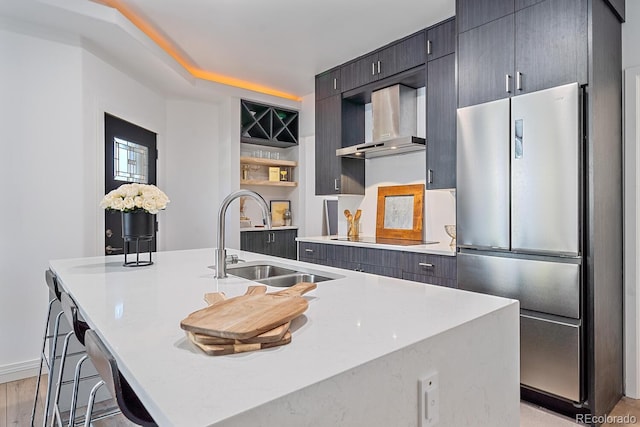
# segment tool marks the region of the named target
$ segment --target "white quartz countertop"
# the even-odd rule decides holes
[[[61,285],[77,303],[82,315],[92,328],[96,329],[116,358],[120,369],[159,425],[202,426],[212,425],[396,351],[407,347],[503,308],[517,301],[413,282],[237,251],[228,251],[248,261],[266,260],[326,274],[339,279],[317,283],[318,287],[305,296],[309,302],[308,311],[292,323],[292,342],[282,347],[228,356],[207,356],[191,344],[179,326],[180,321],[191,312],[204,307],[203,294],[224,291],[228,298],[243,294],[248,286],[256,283],[234,277],[215,279],[211,266],[214,259],[213,249],[153,253],[153,266],[137,268],[122,267],[122,256],[53,260],[50,265],[59,278]],[[268,288],[273,291],[283,288]]]
[[[297,226],[280,226],[272,227],[271,229],[267,229],[267,228],[263,226],[261,227],[253,226],[251,227],[244,227],[240,228],[241,233],[242,232],[249,231],[276,231],[281,230],[296,229],[300,228]]]
[[[337,239],[346,239],[346,236],[315,236],[311,237],[299,237],[295,240],[302,242],[318,243],[361,247],[400,251],[422,253],[449,256],[456,256],[456,251],[455,245],[450,247],[449,241],[430,244],[404,245],[371,243],[359,241],[339,240]],[[376,237],[370,237],[373,241]]]

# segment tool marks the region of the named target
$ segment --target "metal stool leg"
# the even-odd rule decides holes
[[[53,411],[51,420],[50,427],[54,427],[57,418],[60,426],[62,421],[59,416],[59,409],[58,407],[63,378],[64,371],[66,359],[70,338],[74,335],[74,331],[70,331],[70,332],[66,334],[61,355],[59,372],[57,384],[55,397],[53,407]]]
[[[53,304],[57,299],[55,298],[49,302],[48,307],[45,323],[42,345],[40,355],[40,361],[35,392],[34,400],[30,422],[30,426],[34,427],[35,421],[35,415],[36,413],[39,394],[39,390],[44,362],[46,344],[48,336],[49,322],[50,317]]]
[[[85,422],[84,427],[90,427],[93,408],[94,403],[98,389],[105,384],[104,380],[100,380],[91,390],[87,406],[87,410],[85,418]]]
[[[78,396],[78,391],[80,379],[80,376],[82,365],[88,359],[88,355],[84,355],[77,363],[74,377],[74,384],[72,392],[71,404],[69,420],[68,427],[73,427],[75,422],[75,417],[76,407]]]
[[[51,394],[53,382],[52,376],[54,375],[55,369],[55,358],[57,347],[58,334],[59,330],[60,320],[63,314],[62,310],[56,317],[53,335],[52,340],[51,361],[49,366],[49,370],[47,382],[47,389],[43,419],[43,427],[46,427],[51,397]]]

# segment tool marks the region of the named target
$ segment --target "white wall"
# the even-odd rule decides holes
[[[89,256],[103,253],[104,217],[97,204],[104,193],[104,112],[107,111],[164,135],[164,98],[80,47],[67,45],[27,35],[0,30],[0,49],[6,59],[0,69],[0,133],[5,163],[0,173],[3,180],[1,197],[4,203],[0,218],[4,226],[0,256],[0,342],[4,343],[0,351],[0,383],[35,374],[48,294],[44,281],[44,272],[50,259]],[[164,143],[160,135],[159,144],[161,151]],[[164,177],[160,174],[158,182],[162,185]]]
[[[3,225],[0,254],[0,364],[0,380],[30,366],[31,362],[37,357],[47,301],[47,291],[44,282],[44,273],[50,258],[82,256],[87,245],[84,209],[86,204],[84,186],[84,145],[81,122],[82,112],[82,58],[80,49],[0,30],[0,50],[4,59],[0,68],[0,133],[3,164],[0,174],[2,180],[0,221]]]
[[[163,96],[140,83],[88,51],[81,49],[82,55],[82,82],[83,114],[78,124],[83,128],[85,199],[86,197],[84,230],[87,240],[85,255],[102,255],[104,251],[104,212],[98,205],[105,190],[104,185],[104,116],[105,112],[147,129],[157,134],[157,146],[159,153],[157,172],[157,186],[164,190],[167,180],[165,172],[167,159],[166,150],[167,144],[165,136],[165,100]],[[164,233],[158,232],[158,250],[162,250],[166,247]],[[161,225],[164,220],[164,211],[157,216]]]
[[[166,180],[165,189],[171,200],[167,210],[161,214],[163,221],[160,225],[160,231],[164,236],[167,250],[174,250],[211,247],[215,246],[217,212],[220,200],[216,183],[218,179],[217,159],[220,150],[219,143],[219,105],[183,100],[168,100],[167,107],[166,138],[169,142],[166,151]]]

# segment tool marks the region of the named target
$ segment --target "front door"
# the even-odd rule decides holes
[[[105,113],[105,194],[125,183],[156,184],[156,164],[157,158],[156,133],[147,130],[109,114]],[[121,230],[121,212],[105,210],[105,255],[123,254],[124,243]],[[155,252],[155,232],[151,244],[151,250]]]

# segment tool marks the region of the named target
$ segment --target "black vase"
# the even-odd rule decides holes
[[[122,213],[122,236],[124,240],[124,266],[129,267],[136,267],[152,265],[152,247],[151,242],[154,236],[155,224],[155,215],[149,213],[142,210]],[[141,243],[146,244],[146,252],[148,255],[148,259],[141,259]],[[128,260],[128,255],[135,255],[135,261]]]
[[[122,213],[122,236],[124,239],[141,238],[149,239],[153,237],[155,221],[154,215],[144,211],[140,210],[139,211],[125,212]]]

